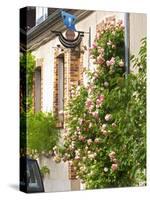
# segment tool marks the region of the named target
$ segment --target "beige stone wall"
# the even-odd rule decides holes
[[[130,22],[130,55],[133,55],[138,56],[139,49],[140,45],[140,40],[145,37],[147,36],[147,18],[146,14],[135,13],[131,13],[129,16]],[[132,62],[131,65],[131,70],[133,70],[132,67]]]

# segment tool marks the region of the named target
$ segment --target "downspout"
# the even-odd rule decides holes
[[[89,27],[89,32],[88,45],[88,69],[90,69],[90,54],[89,50],[91,47],[91,27]]]
[[[130,71],[129,64],[130,66],[130,57],[129,53],[130,41],[130,35],[129,30],[130,32],[129,27],[129,13],[125,13],[124,16],[125,33],[124,39],[125,47],[125,73],[126,79]]]

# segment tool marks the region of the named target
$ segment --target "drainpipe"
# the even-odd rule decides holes
[[[129,50],[130,42],[129,27],[129,13],[125,13],[124,16],[125,33],[124,41],[125,43],[125,70],[126,74],[125,76],[127,77],[130,71],[129,67],[130,63],[130,59]]]
[[[91,49],[91,27],[89,27],[89,32],[88,45],[88,52],[90,47]],[[88,53],[88,70],[90,67],[90,53]]]

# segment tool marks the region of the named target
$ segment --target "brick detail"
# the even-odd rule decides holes
[[[71,94],[71,86],[74,85],[78,85],[83,83],[83,54],[80,53],[79,49],[64,49],[63,53],[62,51],[61,51],[57,48],[55,48],[54,51],[54,81],[53,100],[53,111],[59,120],[58,105],[58,82],[59,76],[58,78],[59,57],[62,56],[64,57],[64,106],[65,108],[67,104]],[[69,179],[71,180],[75,180],[76,178],[76,172],[73,167],[73,166],[69,164],[68,168]],[[65,127],[65,123],[67,119],[67,114],[64,114],[64,123],[58,122],[57,128],[61,128]]]
[[[58,78],[59,80],[58,73],[59,61],[59,57],[64,57],[64,107],[66,106],[70,97],[71,85],[77,85],[82,83],[83,81],[83,56],[78,50],[72,49],[64,49],[64,51],[61,51],[57,48],[55,48],[54,51],[54,81],[53,100],[53,111],[59,120],[58,105]],[[66,114],[64,117],[64,123],[58,123],[58,127],[63,128],[64,125],[67,118]]]
[[[69,178],[70,180],[74,180],[77,179],[76,176],[76,171],[74,169],[73,164],[72,166],[69,162],[68,167],[69,172],[68,175],[69,173]]]

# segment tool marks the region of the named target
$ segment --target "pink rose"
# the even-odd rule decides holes
[[[83,142],[84,140],[85,142],[85,137],[81,135],[79,135],[79,140]]]
[[[97,64],[103,64],[105,62],[104,58],[100,57],[99,57],[97,61]]]
[[[79,124],[82,125],[83,121],[83,119],[81,117],[79,120]]]
[[[97,46],[94,42],[93,44],[93,48],[97,48]]]
[[[90,113],[94,108],[94,105],[91,105],[89,108]]]
[[[97,119],[99,116],[98,111],[94,111],[96,112],[92,112],[93,117],[95,117]]]
[[[113,172],[117,170],[118,168],[118,164],[112,164],[111,168]]]
[[[110,65],[114,65],[115,63],[115,58],[113,56],[110,61]]]
[[[92,139],[88,139],[87,142],[88,145],[91,145],[92,141]]]
[[[85,104],[87,109],[91,112],[93,110],[94,106],[94,104],[92,100],[88,98]]]
[[[100,38],[100,34],[98,32],[96,35],[97,40],[98,39]]]
[[[97,98],[96,103],[97,106],[101,106],[104,100],[104,95],[101,95]]]

